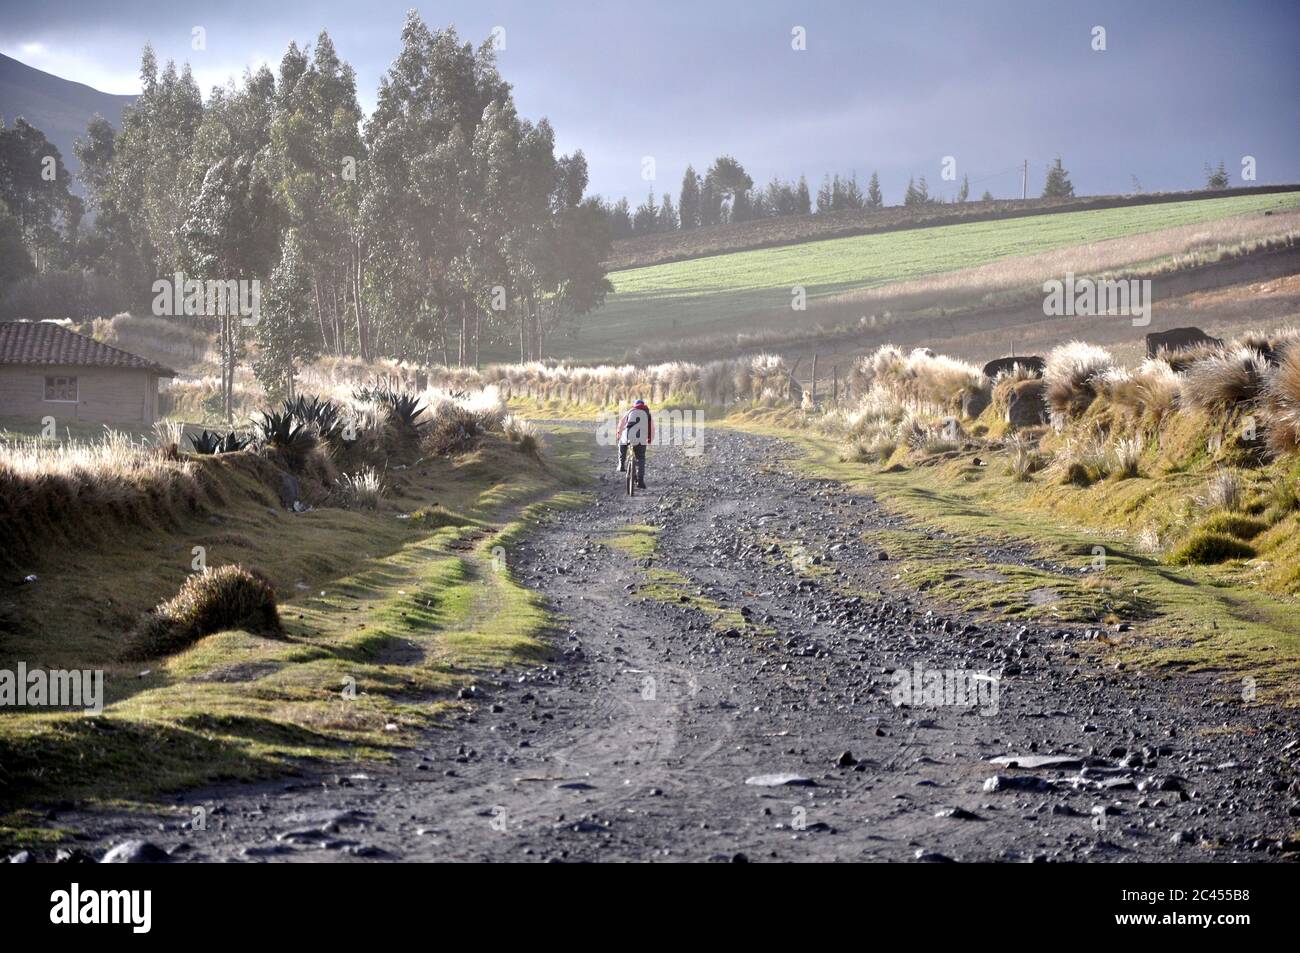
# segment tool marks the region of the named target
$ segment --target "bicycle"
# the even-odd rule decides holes
[[[634,446],[628,445],[625,460],[625,466],[627,474],[626,490],[628,496],[631,497],[635,495],[637,480],[637,457]]]

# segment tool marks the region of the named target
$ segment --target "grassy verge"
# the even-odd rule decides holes
[[[127,531],[51,555],[36,568],[39,581],[0,592],[0,667],[103,669],[106,701],[102,714],[9,708],[0,711],[0,842],[32,844],[55,836],[29,813],[40,802],[141,803],[180,788],[214,781],[266,777],[303,763],[386,757],[411,744],[460,704],[456,690],[485,672],[547,655],[546,616],[533,595],[512,580],[504,561],[509,546],[556,507],[577,505],[589,438],[562,430],[550,435],[545,460],[537,460],[497,438],[485,438],[473,452],[457,458],[426,460],[389,475],[390,494],[377,510],[319,509],[297,514],[277,510],[255,478],[237,467],[219,474],[227,505],[169,526]],[[202,546],[208,566],[239,562],[263,571],[279,590],[285,637],[269,639],[243,631],[221,632],[159,662],[130,665],[117,661],[122,632],[144,611],[173,593],[191,570],[194,548]]]
[[[1010,472],[1000,455],[990,460],[988,451],[950,452],[925,461],[884,465],[843,461],[836,441],[789,427],[789,412],[741,415],[728,422],[741,429],[783,437],[804,451],[796,466],[810,476],[835,480],[877,497],[887,508],[916,520],[913,527],[874,534],[871,541],[887,551],[899,582],[942,599],[1002,617],[1096,623],[1106,631],[1099,643],[1108,662],[1153,675],[1175,668],[1221,673],[1227,687],[1238,692],[1247,677],[1261,699],[1289,706],[1300,698],[1300,633],[1295,598],[1261,591],[1257,581],[1268,569],[1240,564],[1175,567],[1142,551],[1133,515],[1138,497],[1157,509],[1192,483],[1191,478],[1113,481],[1087,488],[1060,485],[1027,487]]]

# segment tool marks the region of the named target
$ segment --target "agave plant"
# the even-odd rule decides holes
[[[244,450],[252,441],[253,437],[246,437],[242,436],[236,431],[232,430],[223,437],[216,452],[221,453],[230,453]]]
[[[253,421],[260,441],[267,446],[284,449],[290,449],[309,442],[314,444],[314,438],[309,425],[297,420],[293,414],[280,411],[268,411],[260,414],[260,419]]]
[[[205,429],[198,435],[188,434],[194,452],[201,455],[208,455],[237,452],[246,448],[252,439],[243,437],[236,431],[231,431],[223,435],[220,431],[209,431]]]
[[[313,426],[320,437],[330,443],[336,443],[342,439],[345,426],[341,407],[333,401],[314,396],[310,397],[301,395],[293,400],[286,400],[282,406],[282,412],[288,414],[304,424]]]
[[[356,401],[363,403],[389,404],[395,395],[395,391],[388,382],[376,379],[356,387],[353,392],[353,396]]]
[[[400,430],[408,432],[417,432],[424,426],[424,422],[419,419],[425,408],[421,405],[419,396],[405,392],[390,392],[388,396],[383,402],[387,407],[390,421]]]
[[[188,438],[195,453],[202,455],[211,455],[217,453],[223,438],[219,432],[211,432],[205,429],[199,435],[189,434]]]

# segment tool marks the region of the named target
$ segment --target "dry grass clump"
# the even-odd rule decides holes
[[[1285,326],[1277,329],[1253,329],[1242,333],[1232,342],[1232,346],[1248,348],[1257,352],[1271,363],[1277,363],[1285,350],[1300,340],[1300,328]]]
[[[1072,341],[1051,350],[1047,357],[1043,376],[1046,388],[1046,399],[1051,412],[1068,420],[1082,414],[1098,396],[1098,379],[1117,366],[1113,357],[1106,349],[1078,341]]]
[[[1203,492],[1196,497],[1197,504],[1208,509],[1220,509],[1230,511],[1236,511],[1242,508],[1244,489],[1242,478],[1238,471],[1226,468],[1220,468],[1210,477]]]
[[[1277,366],[1270,376],[1264,389],[1263,400],[1263,409],[1266,422],[1266,439],[1269,450],[1278,455],[1295,451],[1300,445],[1300,347],[1286,347],[1282,352]]]
[[[1133,419],[1156,429],[1176,407],[1181,390],[1182,380],[1164,358],[1146,359],[1136,370],[1112,366],[1095,377],[1093,383],[1098,395]]]
[[[379,473],[370,465],[352,474],[341,474],[335,484],[334,494],[339,503],[347,508],[375,510],[386,492],[386,488]]]
[[[1060,482],[1080,486],[1087,486],[1103,479],[1111,473],[1112,457],[1107,445],[1104,431],[1095,426],[1083,431],[1070,434],[1054,460],[1054,465],[1059,471]]]
[[[128,636],[122,654],[125,660],[141,660],[161,657],[183,650],[209,634],[239,628],[266,635],[280,635],[282,631],[274,589],[264,575],[237,565],[228,565],[191,575],[185,582],[176,596],[151,610]]]
[[[1248,404],[1256,400],[1263,390],[1269,369],[1267,360],[1257,351],[1245,346],[1215,351],[1192,362],[1182,376],[1180,396],[1186,405],[1215,413],[1223,413],[1240,405]]]
[[[792,400],[799,397],[791,380],[790,367],[783,358],[769,353],[698,364],[682,360],[649,365],[607,365],[579,368],[566,363],[536,362],[519,365],[494,365],[480,372],[451,368],[430,368],[430,385],[464,393],[495,385],[503,399],[526,398],[602,405],[619,404],[638,398],[660,403],[671,401],[725,405],[739,401],[763,402]]]
[[[986,404],[993,386],[980,369],[964,361],[942,355],[936,355],[927,349],[917,349],[907,354],[894,345],[886,345],[858,360],[850,374],[850,383],[856,393],[869,393],[876,389],[912,406],[931,408],[935,416],[962,411],[965,402],[978,398],[977,407]]]
[[[1111,475],[1119,479],[1126,479],[1138,476],[1141,457],[1146,445],[1141,436],[1134,435],[1117,439],[1111,449],[1111,453],[1113,464]]]
[[[1017,431],[1006,437],[1005,446],[1009,456],[1008,473],[1017,480],[1023,482],[1029,481],[1032,474],[1044,467],[1044,457],[1038,449],[1036,439],[1025,433]]]
[[[519,451],[538,458],[542,451],[542,444],[535,427],[528,421],[513,415],[508,415],[502,419],[502,433],[509,442]]]

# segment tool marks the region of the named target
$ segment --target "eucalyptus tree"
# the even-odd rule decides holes
[[[365,246],[361,218],[365,147],[360,134],[361,115],[353,68],[340,60],[328,32],[321,31],[313,48],[304,50],[292,43],[281,61],[268,160],[278,200],[285,212],[288,226],[296,229],[300,265],[309,276],[312,309],[321,346],[339,355],[348,349],[349,339],[362,359],[370,359],[372,346],[363,294]]]
[[[128,214],[133,238],[145,244],[156,275],[172,273],[180,258],[180,236],[187,216],[193,177],[188,161],[204,112],[201,94],[188,65],[179,70],[170,60],[160,73],[152,47],[144,47],[140,73],[143,92],[124,112],[121,132],[116,139],[111,188],[116,205]]]
[[[475,132],[489,105],[508,96],[509,88],[497,73],[490,43],[477,50],[460,40],[454,29],[431,31],[413,10],[404,22],[401,51],[380,84],[376,108],[366,125],[367,162],[362,212],[370,286],[384,285],[377,302],[384,306],[382,335],[405,357],[430,361],[438,348],[448,357],[449,316],[460,313],[468,280],[471,216],[479,201],[471,189]]]
[[[295,381],[299,366],[317,356],[319,352],[318,341],[312,332],[314,291],[313,278],[297,229],[290,227],[285,233],[279,253],[279,261],[271,274],[261,310],[261,318],[254,328],[254,336],[258,344],[258,354],[253,365],[256,376],[270,395],[291,398],[295,395]]]
[[[49,142],[44,133],[20,117],[9,129],[0,122],[0,198],[15,220],[36,270],[42,271],[55,264],[64,265],[70,260],[84,208],[82,200],[70,191],[71,177],[56,146]]]

